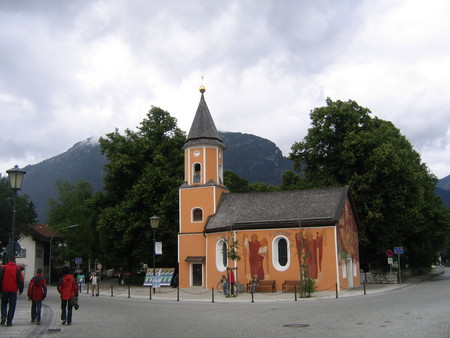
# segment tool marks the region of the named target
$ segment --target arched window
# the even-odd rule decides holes
[[[194,208],[192,212],[192,218],[193,222],[199,222],[203,221],[203,213],[202,209],[198,208]]]
[[[290,265],[290,246],[289,241],[286,237],[282,236],[277,236],[274,240],[272,244],[272,261],[274,266],[276,270],[280,271],[284,271],[288,269]]]
[[[223,184],[223,168],[222,164],[219,164],[219,184]]]
[[[227,251],[227,244],[225,240],[222,239],[216,242],[216,266],[218,270],[222,272],[226,270],[228,264]]]
[[[193,170],[194,174],[193,179],[193,183],[200,183],[201,181],[201,167],[200,163],[195,163],[193,166]]]

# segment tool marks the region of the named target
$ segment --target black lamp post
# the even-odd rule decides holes
[[[9,177],[10,186],[13,191],[13,207],[12,222],[11,239],[10,243],[9,250],[7,250],[7,255],[11,256],[15,256],[17,253],[17,248],[15,236],[16,209],[16,199],[17,191],[21,189],[23,178],[26,172],[20,168],[16,165],[15,167],[6,171]]]
[[[155,232],[159,225],[160,218],[156,216],[152,216],[151,218],[150,216],[150,223],[153,233],[153,278],[152,285],[155,293],[155,286],[154,288],[155,280],[155,275],[156,277],[155,268],[155,259],[156,243]]]

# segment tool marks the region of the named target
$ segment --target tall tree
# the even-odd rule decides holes
[[[410,143],[391,122],[371,117],[369,109],[360,106],[354,101],[333,101],[327,98],[327,106],[314,109],[310,114],[312,126],[303,141],[293,144],[290,156],[295,162],[296,170],[304,164],[305,185],[321,187],[349,184],[353,191],[361,224],[359,231],[362,263],[379,267],[385,267],[385,251],[396,246],[403,246],[406,252],[403,262],[419,267],[428,267],[436,260],[436,254],[445,244],[445,240],[450,228],[450,220],[445,218],[447,211],[440,200],[435,196],[434,191],[437,180],[430,172]]]
[[[99,255],[98,244],[98,236],[96,232],[96,214],[89,204],[93,194],[93,188],[91,183],[81,180],[75,185],[67,181],[59,179],[56,183],[58,194],[58,198],[54,199],[49,199],[48,218],[49,228],[54,231],[58,231],[58,236],[61,235],[64,239],[63,241],[67,244],[67,248],[61,252],[61,257],[64,259],[79,257],[83,258],[83,263],[92,262],[92,264]],[[66,229],[71,225],[79,225],[71,229]]]
[[[1,244],[0,247],[6,246],[10,239],[12,227],[12,203],[13,193],[10,187],[10,183],[8,178],[0,176],[0,240]],[[16,234],[19,234],[21,230],[17,225],[22,224],[31,224],[36,222],[36,218],[37,216],[34,205],[27,195],[21,195],[19,192],[16,196]]]
[[[160,225],[157,231],[157,240],[163,242],[163,254],[157,262],[165,266],[175,266],[177,261],[177,237],[179,220],[178,213],[178,188],[182,184],[184,158],[182,147],[186,138],[184,132],[177,127],[176,120],[168,112],[153,106],[136,132],[126,129],[123,136],[117,130],[100,139],[101,150],[109,161],[105,166],[105,193],[96,196],[96,202],[102,210],[99,216],[98,227],[101,245],[108,263],[116,268],[133,269],[144,263],[152,263],[153,235],[149,222],[151,216],[156,215],[160,217]]]

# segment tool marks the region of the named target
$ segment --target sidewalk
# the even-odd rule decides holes
[[[148,299],[149,301],[198,302],[231,303],[239,303],[252,302],[252,295],[249,293],[242,293],[235,297],[226,297],[222,294],[216,291],[206,290],[200,287],[192,287],[188,289],[182,289],[178,290],[174,288],[166,287],[152,294],[150,299],[150,288],[146,287],[134,286],[130,287],[113,285],[113,297],[136,299]],[[54,310],[49,306],[44,306],[42,314],[42,325],[38,326],[30,323],[30,304],[23,295],[18,298],[14,320],[12,327],[0,327],[0,336],[15,337],[30,337],[41,336],[49,331],[55,316],[59,316],[59,308]],[[389,292],[393,290],[416,284],[422,281],[431,279],[444,272],[443,268],[436,267],[429,273],[424,275],[411,277],[407,279],[401,284],[367,284],[365,288],[366,295],[371,295]],[[360,296],[364,296],[364,285],[347,290],[340,291],[336,298],[336,291],[329,291],[315,292],[308,298],[301,298],[297,294],[297,301],[312,301],[316,300]],[[275,292],[277,293],[258,293],[253,294],[253,303],[272,302],[286,302],[295,301],[295,294],[291,292],[287,293]],[[100,288],[100,297],[111,297],[111,284],[104,283]],[[81,303],[85,297],[91,297],[91,294],[87,294],[87,288],[83,287],[79,296]]]

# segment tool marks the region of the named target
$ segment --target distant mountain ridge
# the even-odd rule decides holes
[[[101,191],[103,187],[103,180],[104,174],[103,167],[108,160],[100,153],[100,146],[96,139],[90,138],[76,144],[65,152],[34,165],[29,165],[23,168],[27,172],[22,189],[22,193],[29,195],[36,207],[36,211],[40,222],[45,222],[46,218],[48,199],[58,197],[55,181],[59,178],[75,184],[82,179],[91,183],[95,191]],[[280,149],[271,141],[254,135],[230,132],[218,132],[227,148],[224,154],[224,170],[232,172],[246,179],[250,182],[262,182],[272,185],[279,185],[282,180],[282,176],[285,171],[293,168],[293,162],[284,158]]]

